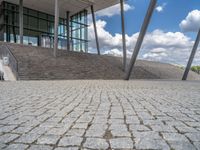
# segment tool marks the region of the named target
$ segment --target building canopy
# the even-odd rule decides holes
[[[94,7],[94,11],[97,11],[114,5],[120,2],[118,1],[120,0],[59,0],[59,4],[60,16],[64,18],[66,15],[66,11],[69,11],[71,15],[75,14],[85,9],[88,9],[88,12],[90,12],[90,8],[89,6],[93,5]],[[40,11],[50,14],[54,15],[55,2],[54,1],[56,0],[23,0],[23,6],[29,8]],[[3,0],[9,2],[16,4],[19,4],[19,0]],[[4,1],[2,0],[0,0],[0,1]]]

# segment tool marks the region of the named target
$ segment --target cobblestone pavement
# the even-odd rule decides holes
[[[184,149],[193,150],[200,149],[200,82],[161,81],[67,81],[26,81],[23,82],[4,82],[0,83],[0,149],[11,150],[21,150],[25,149],[32,150],[62,150],[95,149],[154,149],[175,150]]]

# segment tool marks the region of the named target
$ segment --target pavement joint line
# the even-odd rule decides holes
[[[200,86],[199,82],[156,81],[146,81],[140,80],[126,82],[117,80],[109,81],[81,80],[75,81],[42,81],[38,82],[32,81],[4,82],[0,82],[0,87],[3,87],[0,92],[0,149],[16,147],[26,147],[26,150],[33,148],[44,148],[56,150],[58,148],[64,148],[87,149],[95,150],[98,146],[107,149],[164,149],[181,149],[185,150],[200,149],[199,145],[200,125],[200,109],[199,97]]]

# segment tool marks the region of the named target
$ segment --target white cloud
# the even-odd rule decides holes
[[[156,48],[154,49],[153,49],[148,52],[142,55],[144,56],[141,56],[145,59],[149,60],[153,60],[160,61],[165,57],[165,58],[169,56],[168,55],[166,51],[166,49],[162,48]]]
[[[180,32],[165,32],[161,30],[155,30],[152,32],[150,32],[146,34],[142,47],[139,54],[139,58],[142,59],[157,61],[176,64],[186,65],[193,45],[194,41],[182,33]],[[98,20],[97,23],[98,32],[101,52],[103,54],[107,54],[117,56],[122,56],[122,38],[121,34],[117,33],[113,35],[107,31],[105,29],[107,23],[106,22],[102,20]],[[139,34],[140,33],[136,33],[130,36],[126,35],[126,41],[128,57],[130,57],[132,53]],[[96,53],[96,44],[94,36],[94,33],[92,25],[89,28],[89,41],[90,39],[89,47],[89,51],[94,53],[95,51]],[[194,64],[200,64],[200,47],[196,57]]]
[[[156,48],[151,50],[147,53],[143,54],[143,58],[146,59],[151,59],[149,60],[153,59],[161,61],[163,57],[167,57],[168,55],[166,49],[162,48]]]
[[[116,56],[117,57],[121,57],[122,55],[122,51],[121,51],[118,49],[110,49],[112,50],[108,50],[104,52],[104,54],[109,55]]]
[[[116,4],[116,5],[110,7],[99,11],[95,14],[100,17],[104,16],[111,17],[115,15],[119,15],[120,13],[120,4]],[[128,11],[132,9],[134,9],[134,7],[129,5],[130,4],[124,4],[124,11]]]
[[[159,12],[165,11],[164,10],[164,9],[166,5],[166,3],[163,3],[163,4],[156,7],[156,11]]]
[[[163,11],[163,7],[161,6],[157,6],[156,9],[158,12],[162,12]]]
[[[182,31],[187,32],[191,32],[189,31],[194,32],[195,32],[199,30],[200,26],[200,10],[194,10],[190,12],[189,12],[186,18],[184,20],[183,19],[179,25],[182,30]]]
[[[118,49],[114,48],[116,49],[107,50],[102,54],[107,55],[109,55],[118,57],[122,57],[123,56],[123,52]],[[132,54],[132,52],[128,51],[127,52],[127,57],[129,57],[130,58]]]

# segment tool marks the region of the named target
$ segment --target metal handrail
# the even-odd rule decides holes
[[[18,62],[16,58],[11,51],[6,45],[1,45],[0,48],[0,57],[2,58],[6,56],[7,57],[9,57],[9,65],[17,80],[18,78]]]
[[[0,81],[3,81],[4,79],[4,72],[0,70]]]

